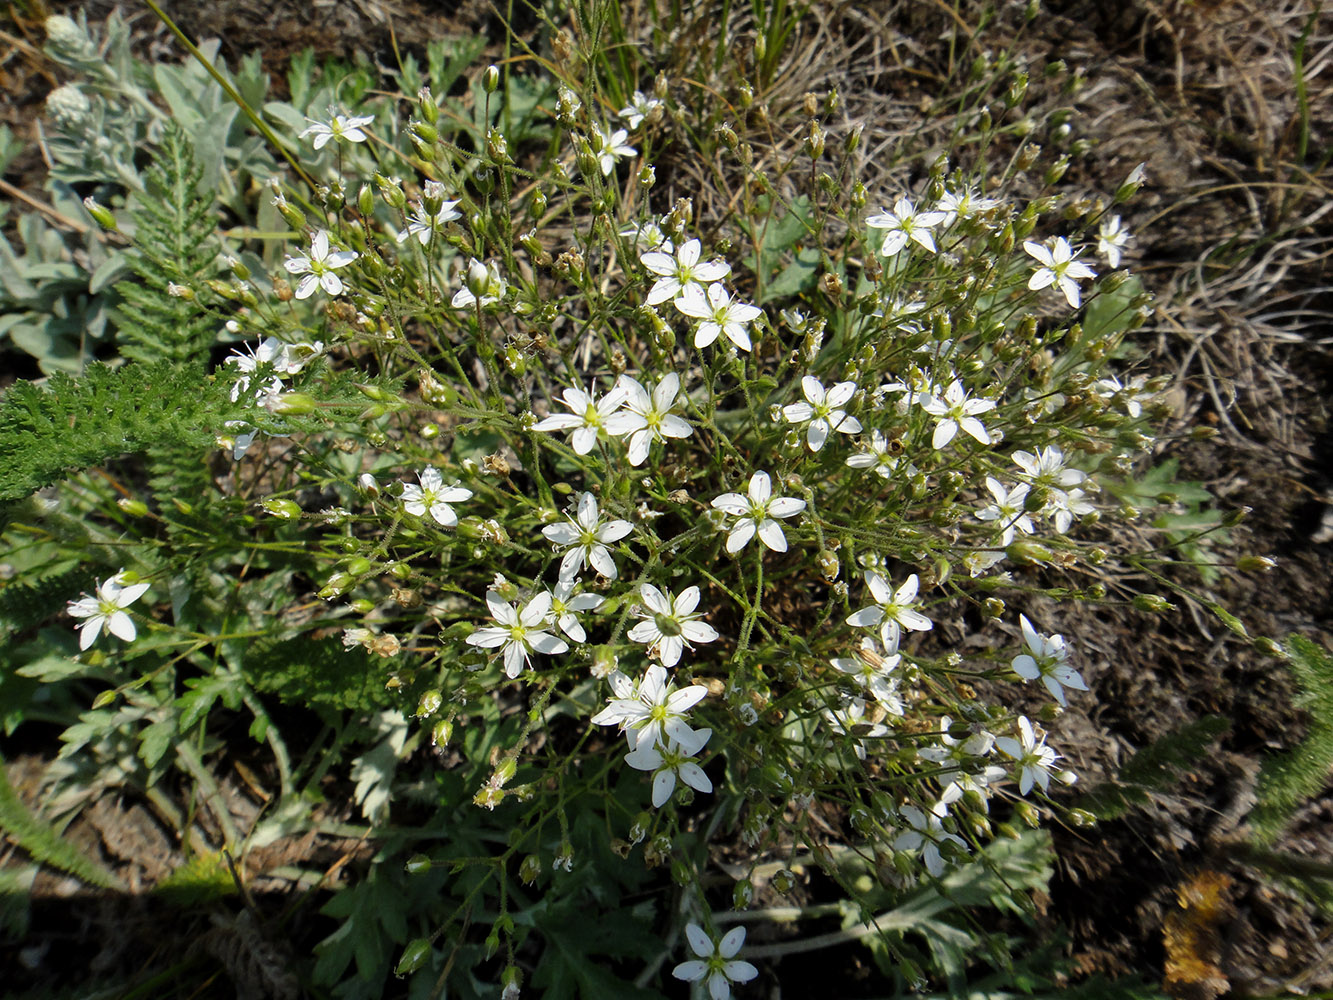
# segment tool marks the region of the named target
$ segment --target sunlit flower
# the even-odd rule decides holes
[[[968,398],[960,379],[954,379],[940,397],[932,393],[921,399],[920,404],[925,411],[939,418],[932,439],[932,448],[939,449],[945,447],[955,436],[959,428],[983,445],[991,442],[990,433],[976,416],[994,409],[997,404],[992,400],[981,398]]]
[[[705,981],[711,1000],[728,1000],[731,994],[730,984],[748,982],[757,977],[758,971],[752,964],[735,958],[744,942],[747,929],[743,926],[734,927],[716,943],[696,924],[687,924],[685,931],[689,946],[697,958],[677,965],[672,972],[673,977],[688,982]]]
[[[678,780],[700,792],[711,793],[713,789],[712,783],[698,763],[693,758],[698,749],[688,753],[675,739],[669,738],[664,742],[656,743],[640,740],[636,748],[623,758],[629,766],[638,770],[654,772],[652,790],[652,803],[655,808],[660,808],[670,799]],[[711,729],[693,731],[701,747],[711,735]]]
[[[472,491],[457,484],[446,487],[439,471],[433,467],[428,467],[418,475],[420,484],[405,484],[401,496],[406,512],[423,518],[428,513],[435,522],[443,526],[450,527],[457,525],[459,519],[450,504],[466,500],[474,496]]]
[[[124,609],[140,598],[150,588],[148,583],[127,584],[125,571],[121,570],[115,576],[98,584],[94,596],[83,595],[80,599],[68,602],[67,611],[71,616],[83,619],[76,627],[80,633],[80,650],[87,650],[98,637],[104,627],[109,632],[127,642],[135,640],[137,633],[134,622]]]
[[[756,533],[767,548],[779,552],[787,551],[787,540],[776,518],[790,518],[805,509],[806,501],[791,497],[773,497],[770,477],[766,472],[758,471],[751,476],[747,497],[737,493],[725,493],[712,500],[713,507],[737,518],[732,526],[726,542],[726,552],[733,553],[740,551]]]
[[[464,640],[469,644],[486,648],[503,648],[504,671],[509,678],[516,678],[530,662],[530,653],[534,651],[550,655],[566,652],[569,648],[566,642],[545,629],[552,604],[552,595],[548,592],[537,593],[528,603],[517,610],[494,591],[487,591],[486,602],[497,625],[478,628]]]
[[[576,387],[565,388],[562,392],[562,404],[573,412],[566,414],[552,414],[534,425],[535,430],[546,432],[572,430],[570,445],[577,454],[587,454],[595,445],[599,431],[606,428],[608,419],[624,402],[628,394],[626,389],[618,385],[598,400],[592,386],[586,391]]]
[[[977,518],[984,521],[996,522],[1002,527],[1001,544],[1006,547],[1013,541],[1015,528],[1025,534],[1032,534],[1034,529],[1024,505],[1029,491],[1029,484],[1021,483],[1010,489],[994,477],[986,476],[986,486],[995,501],[976,513]]]
[[[1038,742],[1030,721],[1025,717],[1019,717],[1018,722],[1020,740],[1002,736],[996,739],[996,746],[1004,753],[1019,763],[1021,769],[1020,778],[1020,793],[1026,796],[1035,784],[1040,786],[1043,792],[1048,791],[1054,763],[1060,756],[1053,750],[1045,745],[1045,735]]]
[[[980,196],[972,185],[966,184],[957,191],[946,190],[937,202],[937,208],[943,217],[939,224],[941,228],[947,228],[953,225],[955,221],[991,210],[1001,203],[997,200]]]
[[[433,215],[423,206],[419,204],[409,218],[407,228],[398,232],[396,241],[402,243],[414,235],[422,246],[428,245],[433,237],[446,231],[447,223],[461,218],[461,214],[456,210],[459,200],[446,200]]]
[[[1011,666],[1018,675],[1026,680],[1040,679],[1047,689],[1060,705],[1067,706],[1063,687],[1084,691],[1088,689],[1080,674],[1066,662],[1070,651],[1062,635],[1044,636],[1037,632],[1025,616],[1020,615],[1020,624],[1027,650],[1013,659]]]
[[[854,698],[837,708],[824,708],[823,714],[830,727],[836,732],[849,738],[853,749],[859,759],[864,760],[866,756],[865,739],[877,739],[888,735],[889,729],[881,723],[871,722],[866,716],[866,702],[860,698]]]
[[[791,423],[807,423],[806,438],[808,446],[813,453],[821,449],[832,431],[847,434],[859,433],[862,428],[859,420],[848,415],[843,408],[852,398],[858,388],[853,381],[840,382],[825,390],[819,379],[808,375],[802,378],[802,391],[806,401],[784,405],[782,412],[786,420]]]
[[[897,690],[897,679],[891,675],[903,659],[896,649],[881,653],[872,637],[865,637],[855,655],[851,657],[835,657],[830,660],[832,666],[839,671],[850,676],[888,712],[896,716],[903,716],[905,708]]]
[[[1025,241],[1023,245],[1025,251],[1040,264],[1029,279],[1028,289],[1039,290],[1055,283],[1061,291],[1072,308],[1077,308],[1082,300],[1077,280],[1096,278],[1096,272],[1086,264],[1076,259],[1076,255],[1063,237],[1056,237],[1050,249],[1040,243]]]
[[[631,466],[640,466],[648,456],[653,441],[665,442],[668,438],[682,438],[690,436],[694,430],[689,423],[673,412],[680,390],[680,377],[674,372],[670,372],[659,381],[650,394],[639,381],[627,375],[621,375],[616,386],[625,392],[623,409],[607,418],[605,422],[607,433],[613,436],[629,436],[628,458]]]
[[[597,158],[601,172],[605,177],[612,172],[618,159],[636,155],[637,150],[627,144],[628,134],[626,130],[617,130],[613,133],[594,126],[592,130],[592,142],[593,154]]]
[[[646,643],[650,655],[654,655],[666,666],[675,666],[686,647],[716,641],[719,633],[710,625],[697,619],[702,616],[695,611],[701,597],[700,588],[692,585],[674,596],[650,584],[643,584],[639,592],[644,605],[634,611],[642,620],[627,632],[630,641]]]
[[[911,827],[899,835],[892,844],[895,850],[920,850],[922,860],[931,876],[938,877],[944,873],[945,864],[938,845],[951,842],[966,851],[968,846],[962,838],[943,829],[942,818],[934,812],[927,814],[914,805],[906,804],[899,807],[899,812]]]
[[[686,315],[700,320],[695,329],[694,346],[699,349],[711,345],[720,335],[724,335],[739,349],[748,351],[753,347],[746,327],[763,313],[757,306],[733,300],[720,282],[708,285],[706,295],[697,284],[690,284],[675,301],[676,308]]]
[[[615,697],[609,699],[607,707],[591,718],[591,723],[598,725],[618,725],[625,734],[631,751],[644,747],[664,746],[671,740],[688,755],[696,754],[710,737],[711,729],[693,730],[687,723],[687,712],[707,695],[707,688],[701,685],[691,685],[677,689],[669,682],[666,668],[659,664],[651,664],[637,684],[618,671],[609,676]]]
[[[691,239],[676,249],[674,255],[660,250],[650,251],[640,255],[640,261],[647,270],[659,276],[649,292],[646,300],[648,305],[654,305],[679,297],[692,287],[700,294],[704,294],[704,286],[722,279],[730,273],[730,266],[721,260],[699,263],[702,246],[698,239]]]
[[[876,571],[866,571],[865,578],[875,604],[859,610],[846,618],[847,623],[854,627],[873,628],[878,627],[881,639],[886,647],[897,649],[902,628],[914,631],[925,631],[933,628],[933,623],[912,606],[918,592],[919,580],[916,574],[911,574],[895,593],[886,579]]]
[[[636,90],[627,106],[619,110],[618,115],[625,120],[630,129],[638,129],[643,121],[657,108],[662,107],[662,101],[655,97],[647,96]]]
[[[493,262],[487,265],[474,258],[469,263],[464,279],[464,286],[455,293],[451,299],[451,305],[455,308],[465,308],[473,306],[478,302],[484,307],[496,304],[502,299],[507,290],[507,283],[500,274],[498,265]]]
[[[860,449],[847,458],[845,464],[849,467],[870,469],[877,475],[886,479],[890,478],[902,460],[899,456],[903,448],[899,442],[895,452],[890,442],[880,430],[873,429],[869,443],[862,439]],[[917,470],[909,463],[906,471],[910,476]]]
[[[332,138],[353,143],[361,143],[368,137],[361,127],[370,124],[374,121],[374,116],[349,116],[335,113],[328,122],[305,118],[310,124],[299,134],[299,138],[314,136],[313,145],[316,150],[322,149]]]
[[[1120,263],[1123,249],[1131,242],[1133,238],[1127,229],[1122,226],[1121,219],[1119,215],[1108,218],[1104,218],[1099,225],[1098,246],[1098,251],[1104,255],[1112,268],[1118,268]]]
[[[886,234],[880,253],[885,256],[891,256],[900,252],[910,239],[933,254],[937,248],[929,230],[945,221],[945,213],[940,211],[917,211],[910,199],[903,197],[897,200],[892,210],[886,209],[881,213],[866,218],[866,225],[870,227],[885,230]]]
[[[351,263],[360,256],[357,252],[346,250],[330,251],[329,238],[327,230],[319,230],[313,234],[309,256],[290,256],[283,265],[290,274],[305,274],[295,292],[296,299],[304,299],[312,295],[317,287],[322,287],[327,294],[337,297],[344,289],[344,284],[334,271]]]
[[[567,519],[565,523],[548,525],[542,529],[543,535],[555,545],[567,548],[560,566],[559,575],[562,580],[572,580],[589,562],[598,573],[610,580],[617,579],[618,572],[608,546],[628,535],[632,529],[630,522],[623,520],[601,521],[596,499],[592,493],[584,491],[579,498],[575,518]]]

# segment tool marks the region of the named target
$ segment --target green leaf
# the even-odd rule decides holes
[[[224,857],[220,852],[197,854],[159,882],[153,889],[153,895],[177,907],[188,909],[209,903],[237,892],[236,884]]]
[[[88,857],[59,835],[55,828],[33,814],[23,805],[5,773],[3,758],[0,758],[0,829],[13,839],[37,862],[72,874],[91,885],[123,891],[123,887],[117,878],[99,863]]]

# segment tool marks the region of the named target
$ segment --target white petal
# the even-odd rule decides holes
[[[791,517],[805,509],[807,501],[791,497],[778,497],[771,501],[768,507],[768,512],[772,517],[783,518]]]
[[[685,934],[692,951],[701,958],[711,958],[714,952],[714,945],[712,939],[697,925],[691,923],[686,925]]]
[[[732,515],[741,516],[748,514],[749,510],[748,502],[744,496],[734,492],[720,495],[711,501],[711,506]]]
[[[738,521],[729,534],[725,546],[727,552],[733,554],[742,550],[754,535],[756,530],[754,521],[747,518]]]
[[[652,803],[655,808],[660,808],[669,800],[676,784],[676,778],[674,772],[669,769],[663,769],[656,773],[653,780],[652,797]]]
[[[533,649],[548,655],[553,655],[566,652],[569,648],[568,644],[557,636],[551,633],[542,631],[529,632],[526,637]]]
[[[746,937],[746,929],[742,924],[733,928],[724,935],[718,945],[718,953],[724,958],[731,959],[738,953]]]
[[[770,549],[777,552],[787,552],[787,543],[784,532],[776,520],[766,519],[759,525],[758,532],[761,541]]]

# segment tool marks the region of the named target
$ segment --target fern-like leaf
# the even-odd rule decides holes
[[[189,362],[201,360],[216,338],[219,322],[191,300],[171,293],[173,284],[196,292],[215,269],[213,199],[202,196],[197,188],[202,173],[185,132],[173,125],[167,129],[153,165],[145,174],[146,196],[136,211],[135,248],[127,257],[135,278],[117,283],[116,291],[121,300],[116,315],[122,355],[143,362],[166,360]]]
[[[1078,805],[1102,819],[1118,818],[1134,808],[1148,805],[1150,792],[1164,790],[1179,779],[1183,773],[1208,754],[1212,745],[1229,727],[1229,720],[1219,716],[1205,716],[1163,737],[1138,751],[1120,770],[1115,780],[1105,782],[1091,789],[1079,800]]]
[[[63,839],[55,829],[31,813],[23,804],[9,781],[0,758],[0,829],[17,843],[36,861],[72,874],[89,884],[109,889],[123,889],[117,878],[100,864],[83,854],[69,842]]]
[[[1270,758],[1262,765],[1256,789],[1257,803],[1249,818],[1255,844],[1268,846],[1277,839],[1299,806],[1320,793],[1326,785],[1333,770],[1333,658],[1325,649],[1300,635],[1293,635],[1287,638],[1291,669],[1302,692],[1296,702],[1309,712],[1308,732],[1304,740],[1291,751]]]
[[[44,389],[23,381],[10,386],[0,406],[0,479],[0,504],[19,500],[75,471],[101,464],[114,457],[173,442],[201,449],[210,448],[224,421],[239,408],[230,402],[228,389],[198,369],[161,362],[149,365],[132,364],[116,369],[97,363],[78,379],[59,373],[51,377]]]

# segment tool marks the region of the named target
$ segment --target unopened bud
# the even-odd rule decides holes
[[[1161,596],[1152,594],[1140,594],[1133,597],[1132,604],[1137,610],[1145,612],[1161,613],[1175,609],[1173,605]]]
[[[303,513],[301,506],[290,500],[269,498],[263,501],[261,505],[265,511],[274,516],[285,519],[298,519]]]
[[[93,197],[89,196],[84,199],[83,203],[86,211],[100,226],[109,231],[116,231],[118,227],[114,216],[109,209],[97,202]]]
[[[1237,569],[1243,572],[1269,572],[1278,566],[1276,560],[1266,556],[1248,555],[1238,558],[1236,565]]]
[[[451,720],[447,719],[438,719],[432,727],[431,737],[432,745],[438,747],[442,747],[448,744],[452,738],[453,728],[453,724]]]
[[[485,69],[482,80],[484,90],[488,93],[494,93],[498,88],[500,80],[500,72],[497,66],[492,64]]]
[[[118,507],[127,514],[134,517],[142,517],[148,515],[148,507],[143,501],[126,497],[122,497],[117,502]]]
[[[440,691],[431,689],[425,692],[420,697],[416,712],[418,718],[433,715],[441,706],[443,699]]]

